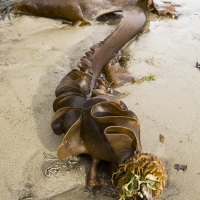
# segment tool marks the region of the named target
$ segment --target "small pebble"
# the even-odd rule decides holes
[[[165,140],[165,139],[164,135],[160,134],[159,137],[160,142],[163,144],[164,144]]]
[[[179,170],[186,171],[187,169],[187,165],[175,164],[174,165],[174,169],[178,170],[179,172]]]

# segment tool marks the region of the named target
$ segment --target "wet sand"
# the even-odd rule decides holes
[[[110,199],[99,192],[95,197],[84,190],[86,163],[78,161],[58,162],[55,157],[55,151],[63,138],[53,134],[50,124],[55,89],[62,77],[74,67],[79,59],[90,46],[106,37],[115,27],[101,24],[96,24],[92,26],[78,27],[74,28],[63,25],[58,21],[27,16],[24,16],[0,23],[0,97],[1,101],[0,118],[1,127],[0,166],[1,173],[0,188],[2,199],[14,200],[23,199],[57,200],[84,199],[99,199],[103,200]],[[200,6],[197,0],[190,2],[183,0],[176,0],[183,6],[179,9],[182,14],[178,20],[160,17],[151,14],[150,31],[143,34],[136,41],[129,44],[126,52],[132,56],[127,65],[130,72],[137,77],[155,75],[156,81],[147,81],[140,84],[127,85],[118,89],[128,95],[122,99],[132,111],[136,112],[141,124],[141,139],[144,152],[152,153],[160,157],[165,163],[169,176],[168,186],[161,199],[172,200],[199,199],[200,171],[199,166],[200,134],[200,71],[195,67],[195,63],[200,60]],[[175,163],[189,166],[185,172],[173,169]],[[159,134],[164,135],[165,139],[164,144],[159,141]]]

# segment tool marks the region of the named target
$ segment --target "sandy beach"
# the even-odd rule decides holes
[[[91,199],[104,200],[111,199],[98,192],[95,196],[85,191],[85,178],[87,163],[77,159],[65,161],[58,161],[56,157],[56,150],[61,141],[63,136],[56,136],[51,129],[50,124],[53,112],[52,105],[55,97],[54,92],[56,87],[65,74],[75,67],[81,56],[94,44],[104,39],[116,26],[99,23],[95,23],[91,26],[75,27],[64,25],[59,21],[31,16],[21,16],[10,20],[0,21],[0,124],[1,137],[0,144],[0,169],[1,173],[0,184],[1,200],[54,200]],[[169,177],[167,187],[162,196],[161,200],[195,200],[200,199],[200,135],[200,70],[195,67],[196,62],[200,62],[200,4],[198,0],[189,1],[185,0],[177,0],[173,1],[182,6],[178,9],[181,14],[178,20],[163,17],[159,17],[154,14],[149,14],[150,23],[143,34],[135,41],[131,42],[127,47],[126,53],[131,56],[127,66],[132,75],[139,78],[146,76],[155,75],[155,81],[145,81],[139,84],[128,84],[117,89],[121,92],[127,94],[123,99],[129,109],[135,112],[141,122],[141,140],[144,152],[152,153],[160,157],[165,164]],[[187,165],[187,170],[183,171],[174,169],[175,164]],[[160,134],[164,136],[164,143],[159,141]]]

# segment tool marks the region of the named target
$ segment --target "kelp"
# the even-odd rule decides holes
[[[124,200],[129,197],[135,197],[139,196],[142,198],[148,199],[152,199],[152,197],[159,198],[162,192],[166,186],[167,178],[167,174],[163,165],[159,158],[151,154],[140,153],[128,159],[122,164],[120,165],[118,169],[113,175],[113,179],[117,179],[117,186],[116,188],[121,200]]]
[[[140,123],[135,113],[128,109],[125,103],[110,93],[108,81],[100,73],[104,65],[95,54],[101,52],[102,45],[108,47],[106,40],[114,39],[117,37],[108,36],[104,41],[92,47],[80,60],[78,64],[79,69],[74,69],[65,76],[57,87],[55,92],[56,96],[53,106],[55,113],[52,119],[51,125],[54,132],[58,135],[65,134],[61,144],[58,148],[57,153],[58,158],[62,160],[69,158],[71,156],[76,156],[82,154],[87,154],[91,156],[92,160],[92,164],[87,177],[86,186],[91,187],[101,186],[98,176],[98,165],[101,160],[107,161],[113,164],[118,170],[114,173],[113,178],[118,183],[116,188],[121,199],[126,199],[127,197],[144,196],[149,200],[153,196],[158,198],[166,184],[167,176],[162,163],[158,158],[150,154],[142,154],[140,135]],[[119,76],[122,80],[129,76],[128,72],[124,69],[116,68],[120,71]],[[110,67],[115,69],[116,62],[113,62]],[[111,79],[113,74],[109,72]],[[95,66],[92,62],[96,62]],[[114,32],[119,30],[117,28]],[[95,61],[98,58],[98,62]]]
[[[57,135],[65,134],[62,142],[57,151],[58,158],[62,160],[69,158],[71,156],[76,156],[82,154],[89,154],[93,160],[92,165],[87,177],[87,186],[93,187],[101,184],[98,178],[98,173],[97,168],[99,161],[103,160],[108,161],[118,166],[116,171],[113,175],[113,180],[116,184],[116,190],[121,200],[131,197],[135,197],[139,196],[148,199],[153,197],[158,198],[166,186],[167,176],[163,163],[157,157],[150,154],[141,153],[140,126],[137,116],[131,111],[127,107],[124,102],[108,93],[108,88],[103,80],[98,80],[98,87],[93,90],[93,97],[87,98],[89,91],[92,77],[87,73],[88,69],[84,68],[84,72],[75,69],[67,74],[56,89],[57,98],[54,102],[54,109],[55,113],[52,119],[52,128]],[[61,94],[60,91],[66,91]],[[56,105],[63,105],[58,107]],[[74,88],[74,94],[72,90]]]
[[[109,78],[111,83],[122,84],[127,81],[133,81],[133,77],[127,71],[116,64],[118,62],[109,62],[122,47],[142,29],[146,19],[142,11],[138,8],[132,12],[124,12],[119,26],[103,41],[91,47],[80,60],[78,64],[78,69],[74,69],[65,76],[57,87],[55,92],[56,98],[53,104],[53,108],[55,112],[52,118],[51,126],[56,135],[65,134],[62,142],[58,148],[57,153],[58,158],[62,160],[66,159],[72,156],[77,156],[81,154],[87,154],[91,156],[92,160],[92,164],[87,177],[86,186],[91,187],[101,186],[98,176],[98,163],[102,160],[112,163],[114,167],[118,169],[116,178],[114,179],[118,182],[117,189],[120,192],[128,183],[121,181],[121,177],[127,177],[126,173],[122,175],[121,170],[123,166],[129,166],[130,160],[139,159],[139,163],[141,170],[140,176],[145,180],[138,189],[133,192],[128,191],[130,194],[119,193],[120,198],[130,197],[145,195],[148,200],[152,197],[151,192],[158,189],[162,192],[161,187],[157,188],[158,182],[149,179],[155,176],[151,170],[143,172],[145,164],[149,169],[152,165],[154,170],[158,170],[162,167],[162,172],[158,175],[158,179],[167,176],[162,163],[158,159],[149,154],[145,154],[145,159],[143,159],[140,137],[140,123],[135,113],[128,109],[125,103],[110,93],[110,87]],[[138,173],[134,170],[129,181],[132,186],[138,178]],[[101,75],[103,68],[107,65],[104,70],[107,75],[105,77]],[[132,168],[127,168],[129,174]],[[153,164],[158,161],[158,165]],[[157,193],[153,196],[158,197]],[[162,184],[163,188],[166,184]],[[151,183],[151,188],[148,187]],[[147,190],[142,189],[147,188]]]
[[[11,20],[10,13],[12,12],[20,14],[29,14],[35,16],[45,17],[64,20],[63,22],[73,25],[86,25],[91,24],[92,21],[96,19],[103,14],[111,12],[120,10],[125,11],[128,9],[135,9],[135,6],[137,6],[138,2],[146,2],[147,7],[151,11],[156,12],[160,15],[166,16],[167,15],[174,18],[178,18],[179,14],[176,9],[179,5],[169,2],[171,1],[153,0],[119,0],[95,1],[81,0],[83,1],[75,0],[71,1],[67,0],[18,0],[20,1],[9,2],[4,8],[0,9],[0,20],[5,20],[6,16]]]
[[[137,152],[141,152],[140,133],[140,127],[137,116],[131,111],[127,107],[121,100],[109,94],[105,83],[102,79],[98,81],[98,87],[93,90],[93,96],[90,98],[87,97],[90,92],[92,76],[88,71],[91,71],[86,66],[83,68],[79,68],[82,70],[74,69],[63,78],[57,88],[55,93],[57,97],[54,102],[53,106],[55,113],[52,119],[51,125],[54,132],[58,135],[65,134],[62,142],[57,151],[58,158],[62,160],[74,156],[85,153],[91,155],[93,161],[93,165],[88,176],[88,186],[100,185],[97,176],[97,171],[93,170],[101,159],[103,160],[119,164],[121,163],[132,155]]]

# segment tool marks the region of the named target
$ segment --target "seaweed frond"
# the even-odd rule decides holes
[[[133,197],[133,198],[138,196],[142,198],[145,196],[143,189],[144,184],[148,191],[146,192],[151,193],[153,197],[157,198],[160,196],[166,185],[167,179],[167,174],[162,162],[161,162],[159,158],[151,154],[147,154],[141,153],[143,154],[138,154],[133,157],[129,158],[124,164],[120,165],[118,171],[113,174],[113,180],[117,180],[117,188],[116,188],[120,198],[120,200],[125,200],[126,198]]]

